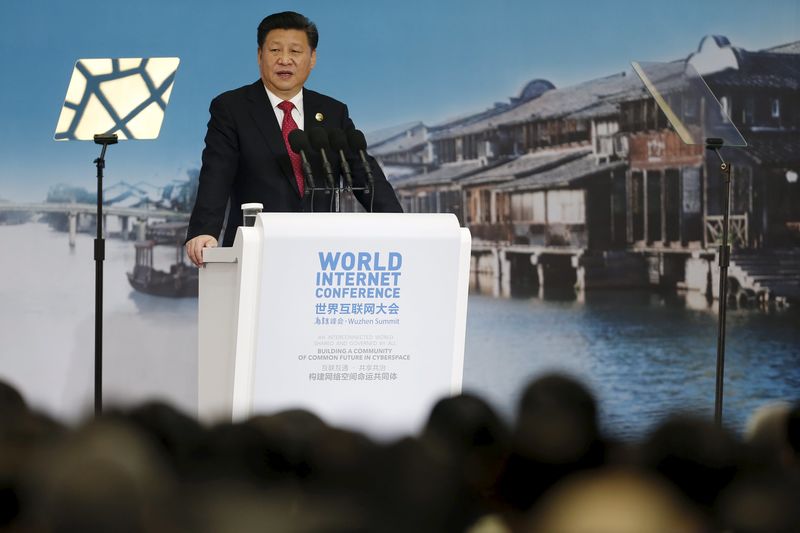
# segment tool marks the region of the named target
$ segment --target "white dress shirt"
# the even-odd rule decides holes
[[[293,103],[295,107],[292,111],[292,116],[300,130],[304,130],[303,96],[302,88],[294,97],[288,100]],[[276,117],[280,129],[282,127],[284,116],[284,112],[277,106],[284,101],[284,100],[271,92],[266,86],[264,86]]]

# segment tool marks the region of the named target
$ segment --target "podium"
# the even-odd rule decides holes
[[[469,231],[461,227],[453,214],[331,213],[260,213],[253,227],[239,227],[232,248],[205,248],[199,282],[198,416],[205,421],[240,420],[255,414],[295,408],[308,409],[334,425],[359,430],[375,436],[394,436],[418,431],[437,400],[461,392],[469,278],[471,239]]]

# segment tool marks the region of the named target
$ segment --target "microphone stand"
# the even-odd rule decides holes
[[[314,212],[314,197],[316,189],[310,164],[306,156],[305,151],[301,149],[299,153],[301,157],[301,163],[306,182],[305,193],[310,195],[310,206],[311,212]]]
[[[364,190],[366,195],[371,195],[369,210],[371,214],[374,210],[374,200],[375,196],[374,185],[374,178],[369,159],[366,152],[367,147],[367,143],[363,133],[359,130],[353,128],[346,131],[347,142],[351,150],[358,153],[365,173],[367,182],[366,187],[353,188],[351,182],[351,190]]]
[[[336,213],[341,212],[340,197],[341,192],[346,190],[353,191],[353,182],[351,170],[343,149],[339,148],[337,151],[339,156],[342,172],[339,178],[339,186],[336,193],[337,194],[336,203]]]
[[[358,150],[361,159],[364,166],[367,177],[368,183],[368,193],[371,194],[370,201],[370,213],[374,212],[373,211],[374,197],[375,197],[374,190],[374,179],[369,162],[367,158],[364,150]]]
[[[326,151],[324,147],[320,146],[318,150],[321,156],[323,168],[325,172],[328,184],[332,194],[330,207],[329,211],[333,212],[334,203],[334,199],[338,200],[338,196],[336,193],[336,186],[331,165],[327,157]]]
[[[94,411],[96,416],[102,414],[102,358],[103,296],[103,262],[105,258],[105,241],[103,235],[103,216],[102,212],[103,198],[102,180],[107,146],[118,143],[118,138],[116,134],[108,135],[94,135],[94,142],[102,146],[100,156],[94,160],[97,170],[97,206],[96,237],[94,241],[95,282],[95,311],[94,396]]]
[[[343,189],[343,181],[341,175],[339,177],[338,183],[334,191],[334,212],[339,213],[341,212],[340,196]]]

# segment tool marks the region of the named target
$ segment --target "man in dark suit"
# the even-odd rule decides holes
[[[312,206],[311,195],[303,194],[305,189],[299,157],[288,149],[287,135],[295,128],[306,129],[317,126],[347,130],[354,128],[346,105],[332,98],[304,88],[304,84],[315,64],[318,35],[316,26],[304,16],[291,11],[267,16],[258,27],[258,61],[261,78],[253,84],[221,94],[212,101],[199,181],[199,187],[187,234],[186,251],[191,261],[199,267],[202,263],[202,248],[215,246],[227,215],[222,246],[231,246],[237,228],[242,222],[240,203],[261,202],[267,212],[330,211],[331,193],[315,192]],[[393,190],[375,161],[369,158],[374,179],[373,198],[361,191],[354,194],[364,207],[372,205],[375,211],[403,212]],[[325,177],[319,155],[310,153],[310,161],[317,186],[324,185]],[[350,163],[355,185],[364,185],[366,173],[360,161],[354,158]],[[335,177],[339,174],[338,157],[331,157]]]

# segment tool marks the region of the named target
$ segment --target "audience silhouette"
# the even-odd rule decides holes
[[[611,439],[599,428],[597,401],[584,385],[567,375],[547,374],[532,380],[522,393],[514,421],[504,420],[483,398],[467,393],[438,401],[420,432],[391,442],[377,442],[358,432],[331,426],[310,411],[297,410],[260,414],[244,421],[206,425],[164,402],[152,401],[128,409],[114,409],[70,427],[30,407],[15,387],[0,380],[0,530],[16,532],[199,532],[203,533],[308,532],[632,533],[669,532],[793,533],[800,529],[800,404],[776,404],[757,411],[742,438],[704,418],[678,413],[655,423],[652,432],[637,441]]]

